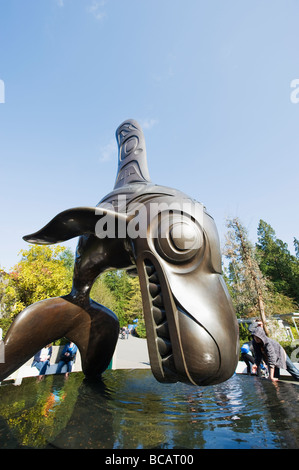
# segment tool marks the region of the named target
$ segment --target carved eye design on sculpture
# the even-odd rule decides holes
[[[202,251],[204,244],[204,238],[202,230],[199,225],[194,222],[191,217],[178,213],[166,213],[161,214],[156,241],[156,248],[158,252],[163,258],[176,264],[185,263],[191,260]]]
[[[137,127],[136,127],[130,123],[125,123],[118,129],[117,136],[118,142],[120,145],[123,141],[127,136],[127,135],[133,131],[138,131]]]
[[[125,159],[131,154],[137,155],[142,152],[142,148],[138,148],[139,143],[139,139],[137,136],[133,136],[123,143],[120,154],[120,159],[123,160]]]

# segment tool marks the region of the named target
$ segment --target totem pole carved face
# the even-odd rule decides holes
[[[123,122],[116,131],[116,137],[119,149],[119,153],[118,172],[114,189],[116,189],[126,184],[133,182],[150,182],[146,158],[145,139],[141,128],[136,121],[131,120]]]

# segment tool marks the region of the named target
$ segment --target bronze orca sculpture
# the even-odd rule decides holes
[[[221,274],[221,257],[217,231],[214,221],[202,205],[176,190],[152,184],[148,172],[145,145],[142,129],[135,120],[127,120],[118,127],[116,134],[119,150],[118,171],[114,189],[95,207],[74,208],[60,213],[41,230],[24,238],[28,243],[43,244],[54,244],[79,236],[75,261],[72,292],[66,296],[44,300],[31,305],[19,314],[10,328],[5,339],[5,363],[0,365],[0,381],[8,376],[46,344],[64,336],[78,345],[81,355],[83,371],[87,377],[99,375],[108,367],[114,352],[119,332],[119,321],[113,312],[89,298],[90,290],[96,278],[107,269],[125,269],[138,274],[141,288],[149,354],[152,371],[157,380],[163,382],[183,382],[200,385],[216,384],[226,380],[234,373],[238,359],[238,325],[232,304]]]

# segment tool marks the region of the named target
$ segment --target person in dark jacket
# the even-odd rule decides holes
[[[62,368],[65,364],[67,366],[67,370],[66,375],[67,377],[72,370],[73,362],[74,362],[78,347],[72,342],[68,342],[65,346],[63,350],[58,364],[56,373],[58,374],[62,372]]]
[[[258,327],[252,331],[253,339],[252,343],[254,348],[255,356],[255,363],[252,368],[252,372],[256,372],[263,359],[269,368],[269,379],[273,381],[278,381],[279,373],[280,368],[285,369],[294,377],[296,381],[299,381],[299,371],[290,360],[282,346],[276,341],[267,337],[262,327]]]

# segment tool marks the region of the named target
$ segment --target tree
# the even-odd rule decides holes
[[[298,239],[294,237],[293,243],[294,245],[296,256],[297,259],[299,259],[299,241]]]
[[[224,249],[224,253],[229,262],[228,268],[225,273],[225,279],[238,316],[243,317],[260,314],[261,308],[269,316],[297,311],[298,306],[293,298],[283,293],[282,289],[278,290],[278,287],[284,286],[281,278],[274,278],[275,266],[275,262],[282,263],[284,254],[287,260],[289,255],[286,244],[279,240],[279,243],[275,244],[275,231],[266,223],[260,224],[259,228],[263,227],[264,231],[264,237],[260,241],[259,247],[253,245],[249,242],[247,232],[238,219],[234,219],[227,222],[229,230],[226,236],[226,244]],[[293,267],[288,269],[294,278],[296,275],[296,263],[292,257]],[[267,250],[272,253],[278,250],[275,257],[268,256],[266,261]],[[281,267],[281,272],[291,275],[284,266],[284,272]],[[282,260],[276,260],[279,255]],[[270,251],[271,244],[275,245]],[[277,279],[276,285],[272,280]],[[289,279],[290,283],[295,279]]]
[[[138,277],[132,277],[128,275],[126,271],[119,270],[104,273],[97,279],[91,291],[91,297],[96,301],[111,309],[119,318],[120,326],[125,326],[132,323],[134,319],[138,318],[142,323],[143,317],[143,310],[142,301]]]
[[[131,286],[130,279],[126,271],[122,270],[118,270],[116,271],[109,271],[103,274],[102,277],[104,283],[110,290],[114,296],[115,302],[114,313],[119,317],[120,326],[125,326],[127,323],[126,313],[131,291]]]
[[[229,272],[229,277],[234,285],[236,293],[236,298],[241,298],[241,309],[248,308],[250,297],[258,308],[260,316],[264,326],[266,334],[268,334],[265,311],[265,304],[266,284],[256,259],[253,247],[248,238],[248,233],[237,217],[226,222],[229,229],[226,239],[225,252],[225,256],[230,259]]]
[[[64,248],[59,256],[59,259],[63,261],[65,267],[71,272],[73,272],[74,264],[75,259],[74,254],[70,248]]]
[[[115,297],[113,293],[105,282],[105,274],[99,277],[98,277],[93,286],[92,285],[91,293],[90,295],[92,299],[101,304],[105,306],[114,312],[115,312],[117,302]]]
[[[127,307],[127,315],[128,323],[132,323],[134,319],[138,318],[140,321],[143,317],[143,309],[141,293],[140,289],[139,278],[137,277],[133,277],[135,278],[130,278],[131,290],[130,294],[130,298]]]
[[[261,219],[258,228],[258,241],[256,245],[258,253],[260,268],[264,275],[268,277],[272,282],[277,292],[293,299],[298,303],[299,301],[299,258],[291,255],[287,244],[276,238],[275,232],[271,226]],[[298,249],[298,240],[294,239],[295,250]]]
[[[2,302],[5,307],[5,312],[3,316],[12,320],[16,315],[26,307],[36,302],[47,298],[61,296],[70,292],[72,284],[72,259],[71,252],[64,247],[57,245],[54,247],[33,245],[27,250],[21,250],[22,259],[13,269],[8,275],[6,288],[2,298]]]

